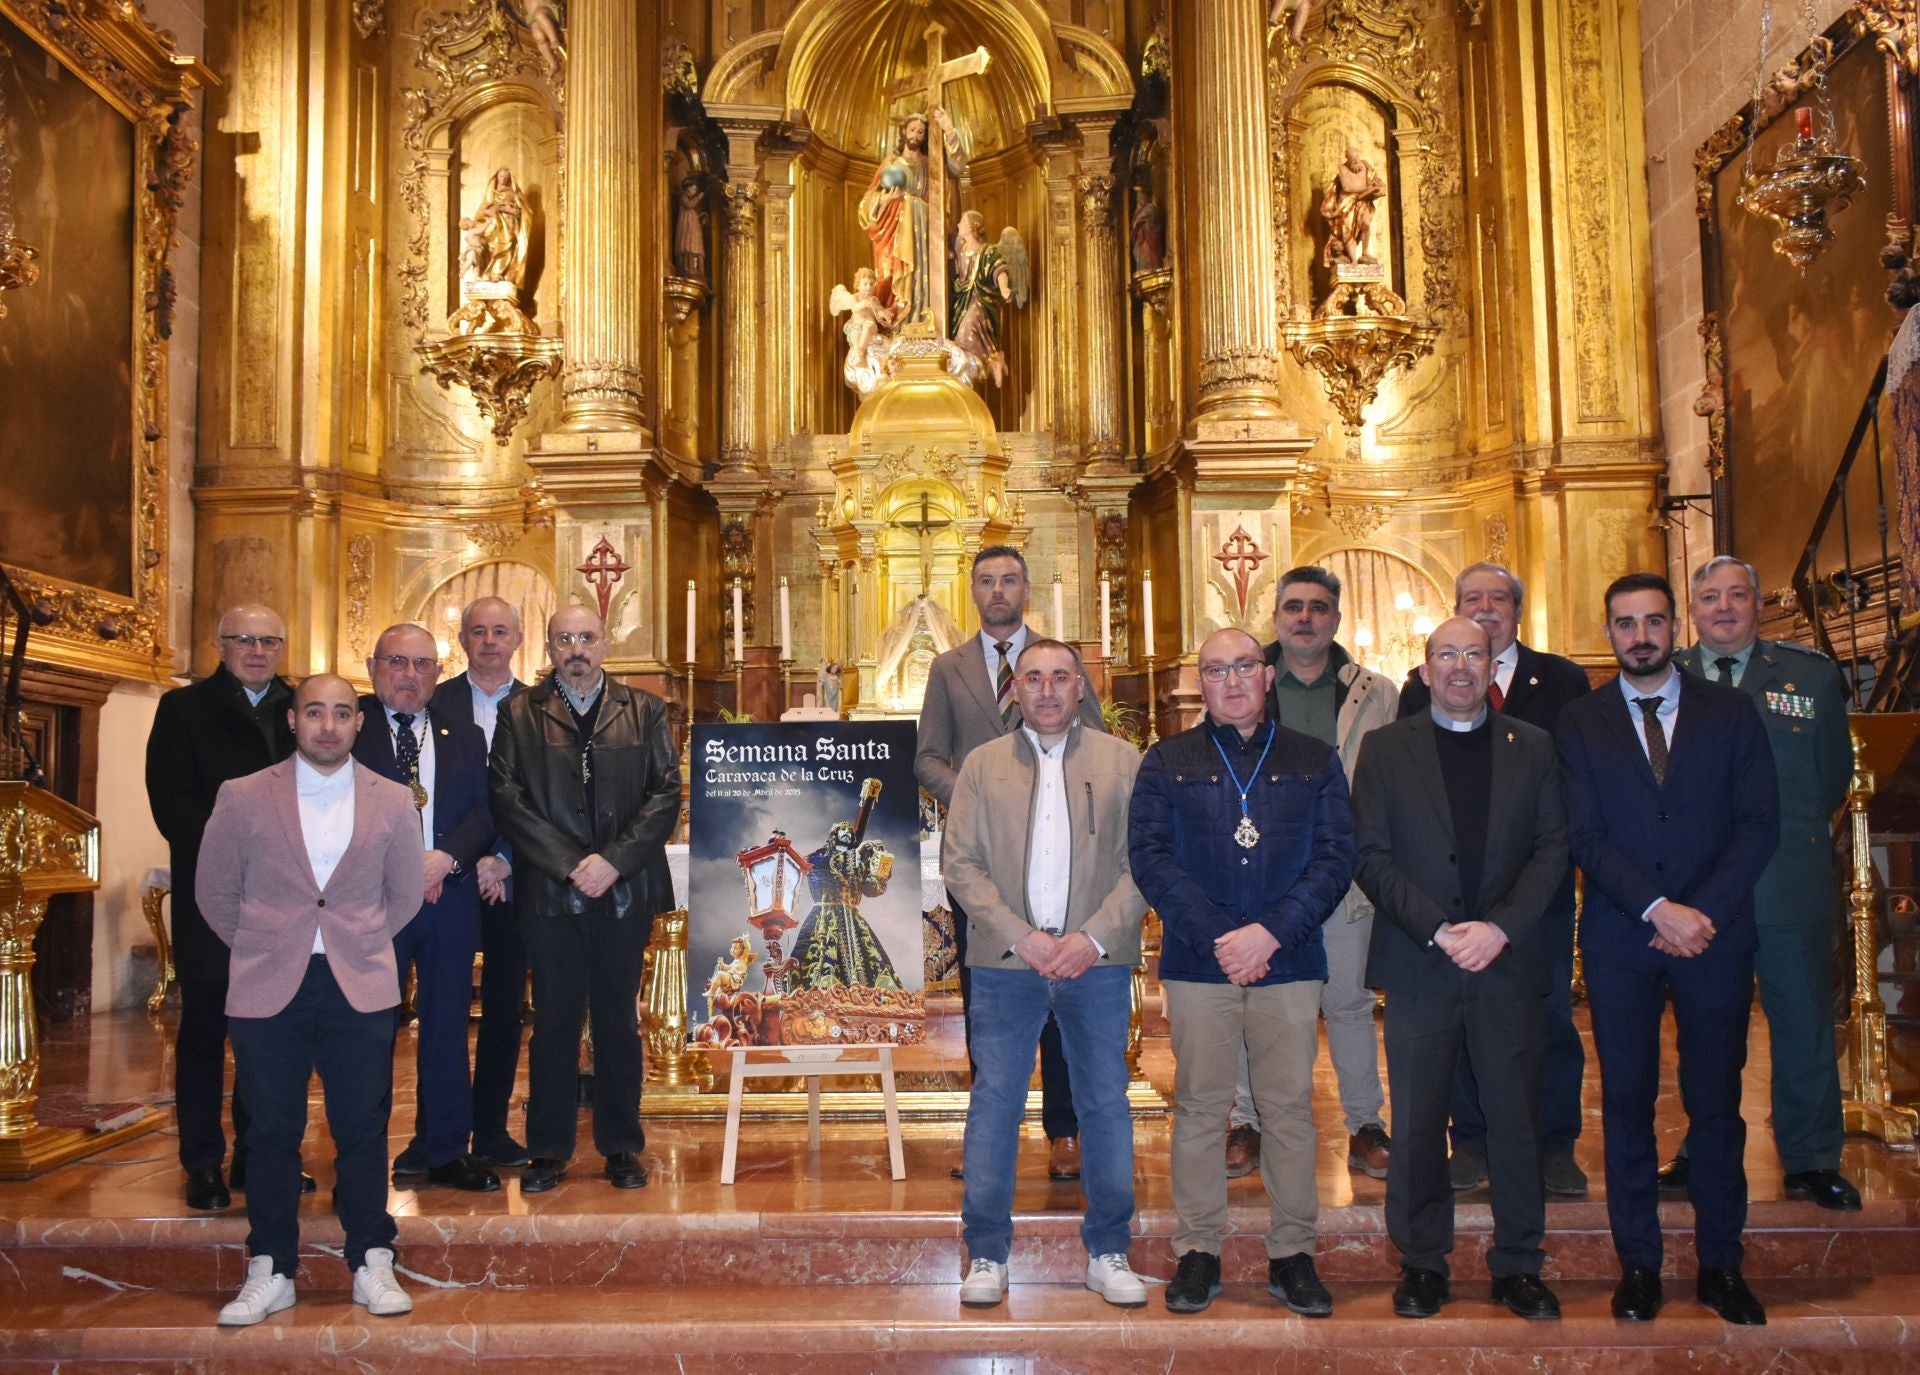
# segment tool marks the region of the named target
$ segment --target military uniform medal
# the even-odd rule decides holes
[[[1250,817],[1248,799],[1250,789],[1265,761],[1277,732],[1271,729],[1260,757],[1244,785],[1240,780],[1217,737],[1213,741],[1239,796],[1241,816],[1232,834],[1233,840],[1244,849],[1252,850],[1260,841],[1260,833]]]

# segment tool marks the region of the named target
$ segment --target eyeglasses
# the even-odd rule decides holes
[[[1056,690],[1062,689],[1077,679],[1077,674],[1063,670],[1044,674],[1036,670],[1020,674],[1019,683],[1025,688],[1036,691],[1045,686],[1050,686]]]
[[[1230,674],[1243,679],[1253,678],[1265,666],[1264,661],[1255,659],[1241,659],[1228,664],[1214,663],[1202,665],[1199,670],[1202,677],[1209,682],[1220,683],[1226,681]]]
[[[560,632],[553,637],[556,644],[564,648],[573,646],[588,647],[598,642],[601,638],[598,632],[586,631],[582,632]]]
[[[285,638],[281,636],[258,636],[246,634],[226,634],[219,637],[222,641],[239,646],[243,650],[250,651],[256,647],[269,652],[276,652],[285,644]]]
[[[1460,650],[1447,648],[1434,651],[1430,657],[1432,661],[1447,667],[1462,663],[1472,667],[1478,667],[1487,662],[1490,657],[1486,651],[1478,648]]]
[[[375,661],[395,673],[405,672],[411,666],[417,673],[426,674],[439,668],[439,660],[431,657],[411,657],[395,654],[379,658]]]

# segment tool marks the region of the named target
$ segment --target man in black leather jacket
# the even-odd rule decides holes
[[[522,1193],[544,1192],[559,1182],[574,1148],[577,1119],[576,1083],[581,1019],[590,1010],[595,1053],[593,1132],[609,1180],[620,1189],[645,1186],[639,1104],[642,1059],[635,1005],[654,913],[671,907],[673,899],[665,848],[680,807],[680,782],[663,701],[605,676],[606,629],[594,611],[576,604],[553,615],[547,628],[554,674],[501,706],[490,759],[491,798],[495,822],[514,847],[514,901],[533,973],[535,1020],[529,1051],[528,1151],[532,1159],[521,1179]]]

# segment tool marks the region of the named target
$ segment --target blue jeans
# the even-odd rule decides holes
[[[1028,969],[974,969],[969,1017],[971,1048],[976,1067],[964,1137],[965,1185],[961,1219],[969,1258],[1005,1263],[1009,1258],[1019,1130],[1042,1028],[1051,1013],[1060,1028],[1080,1130],[1082,1190],[1086,1205],[1081,1234],[1089,1256],[1129,1252],[1134,1208],[1132,1122],[1126,1095],[1128,1076],[1125,1056],[1131,1003],[1130,969],[1096,966],[1075,980],[1052,981]]]

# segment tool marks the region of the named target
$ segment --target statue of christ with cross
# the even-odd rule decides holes
[[[879,294],[903,325],[929,325],[940,338],[947,334],[950,275],[947,224],[947,178],[965,173],[966,145],[951,123],[942,99],[946,82],[986,72],[990,59],[985,47],[953,60],[943,60],[944,28],[936,23],[926,29],[927,66],[920,72],[896,82],[887,91],[889,103],[920,95],[929,114],[913,113],[902,119],[890,153],[883,148],[882,160],[858,208],[858,221],[872,243]],[[937,133],[944,156],[942,169],[929,164],[931,136]]]

